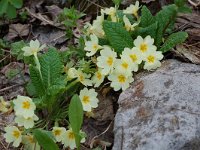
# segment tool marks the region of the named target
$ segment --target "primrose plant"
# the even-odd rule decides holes
[[[10,111],[14,109],[15,116],[14,123],[6,127],[4,136],[7,143],[13,143],[14,147],[22,146],[26,149],[31,150],[59,150],[58,146],[71,149],[80,149],[80,144],[86,141],[86,135],[81,129],[84,112],[90,113],[97,107],[99,102],[95,88],[98,88],[102,84],[109,80],[111,87],[116,91],[125,90],[129,87],[130,83],[134,81],[133,75],[140,70],[144,69],[148,71],[152,71],[161,66],[161,61],[164,56],[163,54],[178,44],[184,42],[187,37],[187,33],[183,32],[173,32],[174,23],[178,13],[187,9],[183,0],[175,0],[175,4],[166,6],[154,16],[151,13],[146,6],[140,6],[139,1],[123,10],[118,10],[119,0],[114,0],[116,6],[108,8],[102,9],[100,14],[91,24],[87,23],[83,31],[85,40],[83,50],[85,55],[81,58],[73,55],[74,59],[78,59],[76,64],[69,62],[67,64],[62,61],[62,53],[53,48],[48,48],[44,45],[40,46],[39,40],[32,40],[29,45],[24,46],[19,53],[23,53],[24,57],[29,57],[32,61],[28,61],[30,76],[30,80],[26,87],[29,97],[20,95],[9,104],[1,98],[0,111],[5,112]],[[43,49],[47,49],[46,53],[39,53]]]

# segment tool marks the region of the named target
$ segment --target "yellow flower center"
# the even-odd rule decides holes
[[[72,140],[76,137],[75,136],[73,132],[69,132],[68,137],[68,138]]]
[[[80,75],[79,78],[81,82],[84,80],[84,76],[82,75]]]
[[[130,54],[130,57],[134,63],[135,62],[137,61],[137,55],[136,54],[132,54],[131,56]]]
[[[97,72],[97,75],[96,75],[99,80],[101,80],[102,76],[100,72]]]
[[[148,47],[147,44],[143,43],[140,45],[140,49],[142,52],[146,52]]]
[[[31,51],[33,54],[36,53],[37,53],[38,49],[32,48]]]
[[[28,101],[24,101],[22,104],[22,108],[27,109],[31,108],[30,107],[30,102]]]
[[[113,58],[112,57],[108,57],[107,62],[108,65],[111,66],[112,66],[113,62]]]
[[[20,134],[20,132],[15,130],[15,132],[14,130],[12,134],[15,138],[19,138]]]
[[[56,136],[60,136],[61,132],[61,130],[57,130],[59,129],[55,130],[54,131],[54,135]]]
[[[128,67],[128,63],[124,62],[121,64],[123,68],[127,69]]]
[[[125,29],[128,31],[132,30],[130,29],[132,28],[128,25],[125,25]]]
[[[124,83],[126,81],[126,77],[124,75],[120,75],[118,76],[118,80],[120,83]]]
[[[90,100],[89,96],[84,96],[82,101],[83,101],[84,104],[88,104],[90,101]]]
[[[98,45],[97,44],[93,44],[93,46],[92,46],[94,50],[97,50],[98,49]]]
[[[150,63],[154,63],[155,59],[155,57],[151,55],[147,57],[148,62]]]
[[[28,136],[28,141],[31,143],[35,143],[35,142],[32,136]]]

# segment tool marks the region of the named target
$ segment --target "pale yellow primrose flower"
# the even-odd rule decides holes
[[[22,138],[21,131],[15,126],[7,126],[9,127],[5,127],[5,132],[7,133],[4,134],[4,138],[5,138],[7,143],[9,143],[13,142],[13,146],[16,147],[18,147],[20,144],[22,140]]]
[[[140,23],[136,23],[132,24],[131,23],[127,17],[126,16],[125,14],[123,17],[123,20],[125,25],[125,29],[128,31],[134,31],[136,26]]]
[[[92,25],[88,23],[86,24],[84,28],[86,28],[87,32],[87,34],[95,34],[97,37],[102,38],[104,37],[105,33],[103,29],[104,14],[103,12],[100,16],[97,16],[96,20],[94,20]]]
[[[126,75],[132,75],[132,71],[136,71],[134,72],[138,71],[138,65],[134,63],[132,63],[131,57],[130,59],[128,52],[127,54],[125,53],[124,52],[122,56],[121,54],[121,59],[117,59],[115,62],[114,68],[116,69],[114,70],[120,71],[126,73],[128,74]]]
[[[115,22],[117,21],[116,12],[116,8],[112,7],[108,8],[107,8],[103,10],[102,11],[102,12],[110,16],[112,21]]]
[[[92,86],[92,82],[89,78],[92,76],[89,74],[84,73],[80,70],[77,70],[77,74],[79,82],[81,82],[83,85],[88,86]]]
[[[105,75],[106,75],[113,71],[114,63],[116,59],[117,55],[116,52],[113,51],[110,47],[106,46],[104,46],[103,50],[100,51],[101,57],[100,55],[97,59],[97,66],[100,68],[102,68],[102,74]]]
[[[4,113],[8,112],[10,105],[10,103],[5,101],[3,97],[1,95],[0,98],[0,112]]]
[[[154,40],[154,39],[149,36],[146,36],[144,39],[140,36],[138,36],[134,41],[134,43],[135,47],[136,47],[140,50],[142,57],[143,55],[143,60],[145,57],[147,52],[151,50],[155,51],[157,48],[154,44],[153,46]]]
[[[46,45],[42,45],[40,48],[40,44],[38,40],[33,41],[35,40],[31,40],[30,42],[30,46],[27,46],[21,49],[24,51],[24,56],[28,56],[35,55],[38,54],[36,53],[43,49]]]
[[[68,77],[67,75],[68,79],[73,79],[78,77],[78,71],[74,68],[70,68],[67,72]]]
[[[35,115],[31,117],[25,118],[22,116],[18,116],[20,115],[16,116],[15,121],[18,125],[19,126],[24,126],[26,130],[27,129],[32,128],[34,125],[34,121],[36,121],[40,119]]]
[[[113,73],[108,76],[108,78],[111,82],[112,81],[110,86],[114,88],[115,91],[117,91],[121,89],[124,91],[125,90],[128,88],[130,83],[134,81],[134,78],[133,80],[132,75],[127,75],[127,73],[114,70]]]
[[[65,132],[66,134],[66,129],[63,127],[53,127],[53,128],[52,132],[57,142],[61,142],[63,140],[64,136]]]
[[[85,46],[84,50],[89,52],[86,53],[86,56],[89,56],[87,57],[92,56],[98,51],[98,50],[102,48],[103,47],[98,44],[99,43],[98,38],[95,34],[94,34],[90,35],[90,37],[91,41],[86,41],[85,44],[86,48]]]
[[[142,58],[141,53],[138,48],[134,47],[132,49],[128,48],[124,48],[124,52],[123,50],[121,57],[127,56],[127,55],[131,58],[131,62],[134,64],[141,64],[141,63],[143,59],[143,56]]]
[[[99,87],[102,82],[104,81],[105,75],[102,74],[102,69],[98,69],[97,73],[96,71],[95,73],[93,77],[92,76],[92,81],[94,85],[94,87]]]
[[[89,89],[89,90],[86,88],[84,88],[84,89],[80,91],[79,97],[81,101],[83,106],[83,110],[86,111],[91,111],[93,107],[94,108],[97,108],[98,106],[99,99],[98,101],[97,96],[97,94],[94,89]]]
[[[132,4],[123,11],[125,14],[131,14],[135,16],[137,19],[138,17],[138,11],[140,7],[139,6],[139,1],[136,1],[135,5]]]
[[[152,51],[148,51],[144,60],[145,61],[144,68],[144,69],[151,70],[155,69],[161,66],[161,64],[160,60],[163,59],[163,55],[161,51],[156,51],[150,50]]]
[[[26,135],[22,136],[22,142],[24,145],[24,150],[40,150],[40,146],[36,140],[34,139],[33,135],[27,134],[29,135]]]
[[[69,147],[71,149],[75,149],[76,148],[75,137],[75,136],[71,128],[64,133],[64,137],[62,141],[62,144],[64,144],[64,147]],[[84,143],[85,142],[85,138],[82,138],[81,141],[81,143]]]
[[[16,113],[16,116],[22,116],[27,119],[27,118],[35,116],[34,115],[34,111],[36,108],[35,104],[33,103],[32,99],[26,96],[22,96],[18,95],[17,98],[18,99],[13,100],[15,113]]]

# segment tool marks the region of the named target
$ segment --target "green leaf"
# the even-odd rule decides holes
[[[69,121],[73,131],[75,134],[76,145],[78,149],[80,149],[80,145],[81,137],[79,133],[80,133],[80,131],[83,121],[83,107],[78,95],[77,94],[73,96],[70,103],[69,108]]]
[[[23,41],[17,41],[19,42],[15,42],[11,44],[11,54],[16,57],[17,57],[17,60],[20,60],[24,58],[23,54],[25,53],[22,51],[22,48],[26,46],[25,42]]]
[[[163,52],[163,53],[168,51],[174,47],[178,44],[181,44],[182,43],[187,39],[188,35],[186,32],[179,32],[171,34],[168,38],[167,38],[165,42],[159,50]]]
[[[112,22],[108,21],[104,21],[103,26],[106,36],[109,41],[111,45],[117,53],[121,53],[124,49],[126,47],[132,48],[133,46],[133,39],[131,37],[130,33],[127,31],[125,29],[121,23]]]
[[[15,8],[19,8],[18,9],[22,7],[23,3],[23,0],[11,0],[9,1]]]
[[[46,92],[42,78],[41,79],[40,74],[37,68],[31,65],[29,68],[31,81],[35,89],[35,92],[36,90],[38,96],[43,96]]]
[[[178,7],[178,12],[183,13],[191,13],[192,11],[192,9],[186,5],[186,0],[174,0],[175,5]]]
[[[35,96],[36,98],[37,94],[36,89],[35,88],[31,81],[27,83],[29,84],[26,85],[26,92],[27,92],[29,96]]]
[[[186,0],[174,0],[174,3],[179,7],[181,7],[185,5],[186,4]]]
[[[120,4],[122,0],[111,0],[113,1],[115,5],[120,5]]]
[[[167,30],[168,26],[171,26],[175,19],[177,14],[177,6],[173,4],[171,5],[170,5],[163,7],[163,9],[159,12],[158,12],[156,16],[156,20],[158,23],[157,38],[155,40],[155,45],[159,48],[162,42],[162,39],[166,30]]]
[[[191,8],[187,6],[182,6],[184,7],[179,7],[178,10],[179,13],[192,13],[192,9]]]
[[[149,9],[145,6],[143,6],[141,12],[141,17],[140,26],[143,27],[147,27],[155,22],[155,18],[154,17],[151,13]]]
[[[1,0],[0,3],[0,15],[4,14],[7,10],[8,6],[8,0]]]
[[[47,131],[41,130],[42,129],[37,129],[35,130],[34,130],[33,134],[36,139],[38,142],[40,146],[43,146],[41,147],[45,150],[59,150],[59,148],[53,140]]]
[[[41,56],[40,60],[41,70],[43,81],[44,84],[46,88],[50,87],[52,85],[56,84],[57,79],[60,78],[62,70],[62,64],[58,53],[56,49],[51,48],[51,49],[48,50],[48,52]]]
[[[13,19],[16,18],[17,14],[16,9],[14,6],[9,4],[7,10],[6,14],[9,19]]]
[[[156,36],[157,31],[158,23],[157,22],[153,23],[153,24],[149,26],[144,28],[140,28],[137,30],[136,31],[134,35],[136,39],[138,35],[142,35],[140,36],[145,37],[149,35],[153,38],[155,39],[157,35]]]

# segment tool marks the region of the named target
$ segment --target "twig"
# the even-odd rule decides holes
[[[113,119],[105,130],[106,130],[101,133],[101,134],[98,135],[97,136],[93,137],[93,139],[91,141],[94,141],[97,138],[106,133],[109,129],[113,122]],[[90,147],[93,147],[90,145]],[[91,143],[92,144],[92,143]]]
[[[95,5],[100,8],[104,8],[102,6],[96,3],[91,1],[92,0],[86,0],[89,2]]]
[[[1,140],[0,141],[1,144],[5,150],[8,150]]]
[[[9,55],[5,56],[2,60],[1,58],[0,63],[4,61],[8,56],[9,58]]]
[[[45,18],[40,14],[37,15],[33,13],[26,7],[25,8],[30,15],[36,18],[41,21],[46,23],[50,25],[60,29],[65,30],[65,29],[56,25],[54,25],[54,22],[46,19],[47,18]]]
[[[191,0],[188,0],[188,1],[192,6],[196,7],[200,6],[200,2],[196,3]]]
[[[11,89],[15,87],[24,85],[26,83],[20,83],[22,84],[18,84],[11,86],[1,89],[0,88],[0,93]]]
[[[200,41],[192,44],[187,44],[188,47],[193,46],[200,44]]]

